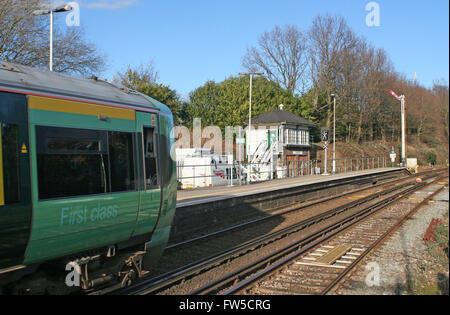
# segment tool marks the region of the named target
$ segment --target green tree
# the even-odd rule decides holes
[[[250,82],[248,77],[231,77],[224,81],[219,83],[213,81],[209,81],[192,92],[189,97],[189,101],[183,109],[186,119],[187,126],[192,126],[193,118],[201,118],[203,126],[210,125],[219,126],[223,131],[226,126],[244,126],[248,124],[249,110],[249,86]],[[299,115],[306,115],[306,119],[315,118],[312,110],[308,108],[308,102],[302,102],[302,98],[296,95],[294,97],[291,92],[274,82],[270,81],[265,78],[254,78],[252,92],[252,117],[256,116],[272,110],[278,109],[280,104],[284,104],[284,109]]]
[[[427,163],[431,164],[432,165],[436,165],[437,163],[437,153],[433,150],[429,150],[427,154],[426,160],[427,158]]]
[[[126,87],[147,95],[168,106],[173,114],[176,125],[181,123],[181,113],[183,104],[177,92],[166,85],[155,82],[158,80],[158,74],[154,68],[153,63],[148,63],[150,64],[140,66],[136,68],[131,68],[129,65],[128,69],[121,73],[117,74],[115,81]]]
[[[201,118],[204,125],[215,125],[216,121],[215,114],[217,111],[219,96],[219,86],[213,81],[207,81],[203,86],[198,88],[190,94],[190,100],[183,108],[183,115],[184,121],[187,126],[192,127],[194,117],[195,118]]]

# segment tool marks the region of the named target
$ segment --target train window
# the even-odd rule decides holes
[[[136,177],[134,165],[134,146],[132,133],[50,127],[36,126],[36,139],[38,167],[39,199],[49,199],[80,196],[136,190]]]
[[[111,165],[111,192],[117,192],[135,190],[135,182],[133,146],[133,138],[131,133],[115,132],[109,132],[109,158]]]
[[[71,151],[100,151],[100,143],[97,141],[89,140],[79,141],[81,140],[61,139],[49,138],[47,145],[49,150],[55,150],[62,151],[60,150]]]
[[[39,199],[48,199],[79,196],[105,193],[110,191],[107,139],[107,132],[94,130],[86,130],[66,128],[46,127],[37,126],[36,131],[37,151],[39,194]]]
[[[0,185],[2,185],[0,192],[0,206],[20,202],[19,187],[20,182],[19,179],[20,174],[19,171],[19,154],[20,150],[18,138],[19,134],[19,129],[17,125],[13,124],[8,124],[2,123],[1,126],[0,138],[1,148],[0,152],[3,155],[0,157],[2,178],[0,176]]]
[[[155,129],[153,128],[144,127],[144,147],[145,169],[145,176],[146,190],[157,188],[159,184],[158,181],[157,155],[156,136]]]
[[[71,154],[75,155],[80,154],[92,154],[107,153],[107,132],[103,131],[54,127],[43,127],[40,126],[36,127],[37,139],[37,148],[38,152],[48,154]]]

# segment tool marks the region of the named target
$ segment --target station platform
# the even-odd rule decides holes
[[[392,173],[397,173],[402,171],[409,172],[404,168],[381,168],[379,169],[365,170],[325,176],[323,175],[314,175],[292,178],[280,179],[264,182],[231,186],[219,186],[211,188],[202,188],[191,190],[184,190],[178,191],[177,198],[177,208],[181,208],[215,202],[235,198],[261,194],[273,191],[282,190],[288,190],[296,187],[319,184],[323,184],[328,182],[332,183],[344,179],[350,179],[359,177],[363,178],[372,175],[377,176]]]
[[[278,211],[294,205],[310,202],[329,196],[336,196],[343,193],[400,178],[412,175],[406,168],[381,168],[376,169],[352,172],[327,176],[317,175],[283,179],[232,187],[224,186],[178,191],[177,206],[170,237],[170,244],[174,244],[217,231],[262,217],[269,216]]]

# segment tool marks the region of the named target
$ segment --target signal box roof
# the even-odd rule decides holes
[[[314,127],[315,124],[305,119],[290,112],[282,110],[273,110],[252,118],[252,124],[256,125],[273,124],[280,124],[278,125],[286,124],[302,126],[310,127]]]

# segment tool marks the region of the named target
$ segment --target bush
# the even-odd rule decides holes
[[[432,165],[436,165],[437,161],[437,153],[433,150],[429,150],[427,154],[426,160],[427,158],[427,163],[431,164]]]

